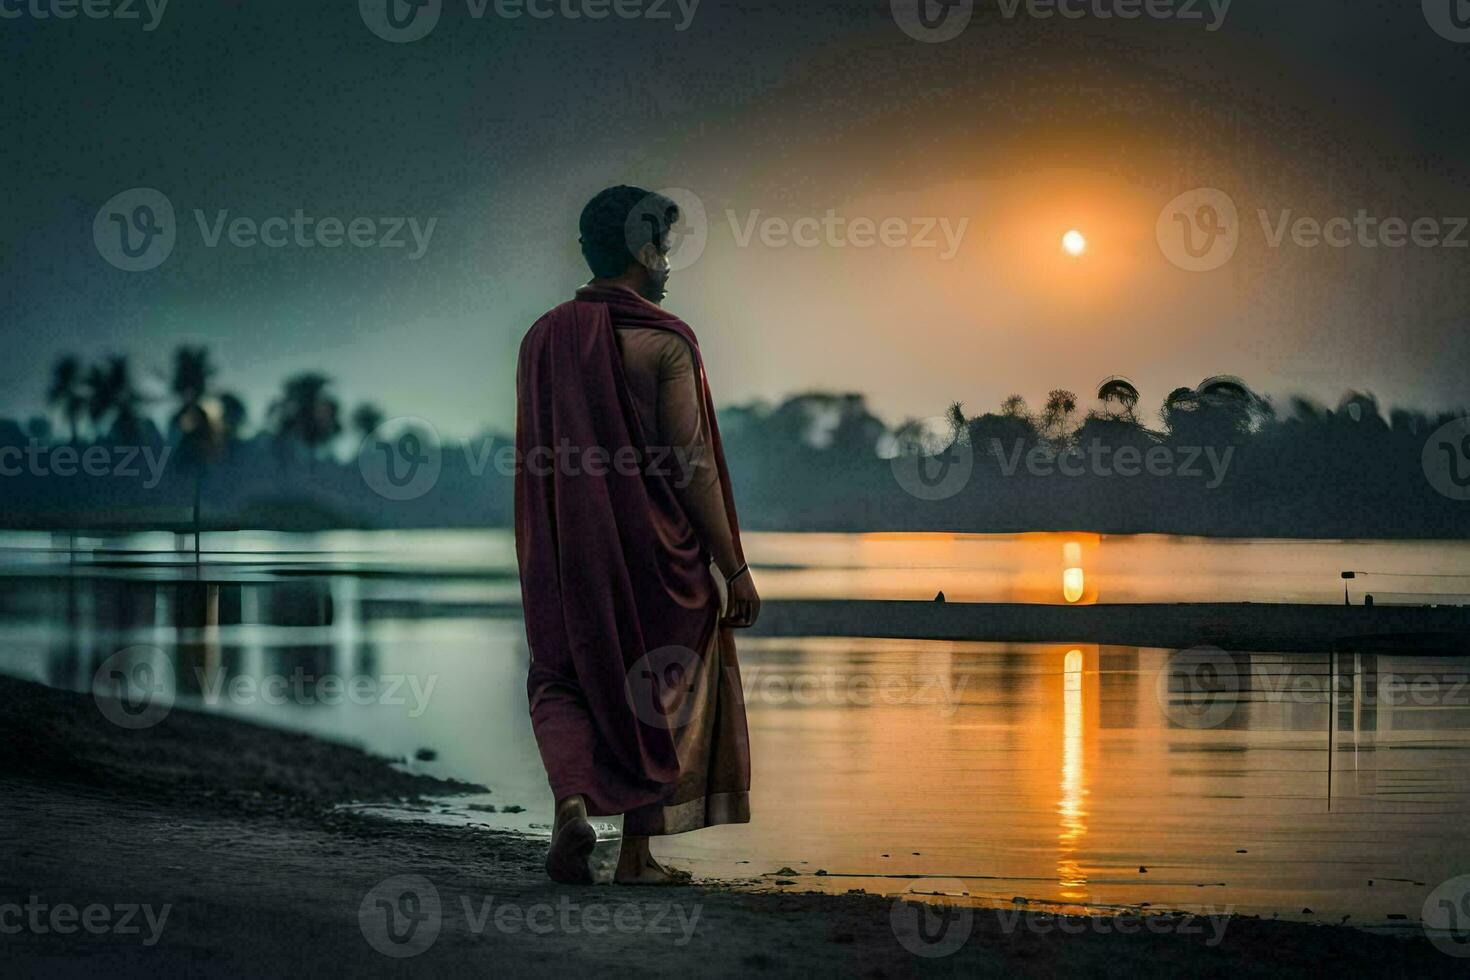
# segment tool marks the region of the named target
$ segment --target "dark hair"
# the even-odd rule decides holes
[[[583,209],[579,222],[581,251],[593,275],[598,278],[612,278],[623,274],[636,260],[636,252],[651,241],[661,253],[668,251],[668,233],[681,214],[676,203],[664,195],[629,185],[619,185],[599,192]]]

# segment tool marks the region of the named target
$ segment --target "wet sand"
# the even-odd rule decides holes
[[[411,801],[475,788],[402,772],[353,748],[176,709],[150,730],[126,731],[104,720],[90,697],[0,678],[0,774],[4,787],[0,905],[40,903],[40,924],[3,937],[9,975],[373,975],[407,972],[444,976],[588,971],[666,975],[773,973],[1045,975],[1074,970],[1106,975],[1177,974],[1319,975],[1322,970],[1447,976],[1463,965],[1419,938],[1394,938],[1348,929],[1236,917],[1227,922],[1139,917],[1050,918],[1012,909],[935,913],[867,895],[781,894],[771,869],[753,869],[766,891],[735,881],[653,890],[560,887],[542,877],[540,843],[474,827],[384,822],[334,809],[344,801]],[[434,933],[397,946],[387,939],[377,899],[401,902],[400,875],[427,878],[440,904]],[[149,909],[162,928],[120,931],[58,933],[43,910],[65,905]],[[930,935],[957,947],[949,956],[925,957],[911,952],[913,915],[929,915]],[[373,944],[417,956],[395,959]],[[397,905],[407,914],[427,907]]]

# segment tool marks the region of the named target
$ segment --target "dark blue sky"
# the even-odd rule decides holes
[[[1256,215],[1449,217],[1470,214],[1470,47],[1436,35],[1416,3],[1236,0],[1219,31],[1181,21],[1009,20],[988,0],[959,39],[921,44],[897,29],[886,2],[701,2],[684,31],[676,3],[668,20],[474,19],[464,0],[445,0],[441,21],[423,40],[393,45],[368,30],[354,0],[170,3],[155,30],[122,20],[1,19],[6,204],[0,222],[6,354],[0,365],[0,414],[31,414],[58,354],[128,352],[145,378],[158,378],[177,342],[209,343],[222,368],[219,385],[242,392],[258,415],[286,374],[315,367],[333,375],[344,402],[373,398],[391,414],[423,415],[451,435],[510,423],[513,352],[526,325],[584,278],[575,244],[576,210],[599,187],[619,181],[694,189],[711,216],[706,256],[677,277],[668,303],[703,335],[721,403],[821,387],[864,391],[887,417],[934,414],[955,398],[984,409],[1014,389],[1036,400],[1058,384],[1084,391],[1105,374],[1133,375],[1154,405],[1171,387],[1229,371],[1275,394],[1373,389],[1388,401],[1436,407],[1465,403],[1470,249],[1270,248]],[[950,261],[908,251],[740,246],[739,227],[775,215],[786,221],[827,213],[971,222],[963,247]],[[1205,275],[1174,270],[1149,238],[1162,203],[1197,185],[1225,188],[1241,208],[1243,244],[1230,266]],[[297,209],[317,220],[435,223],[421,259],[405,226],[405,249],[209,246],[197,220],[289,218]],[[137,186],[161,190],[176,211],[177,245],[159,268],[131,274],[107,264],[93,242],[93,218],[111,197]],[[1052,268],[1029,244],[1085,223],[1097,253],[1084,273]]]

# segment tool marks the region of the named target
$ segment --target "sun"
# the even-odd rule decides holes
[[[1085,253],[1088,245],[1087,238],[1079,231],[1074,229],[1066,232],[1062,239],[1063,250],[1072,256],[1079,257]]]

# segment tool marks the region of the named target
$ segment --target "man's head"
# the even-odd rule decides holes
[[[671,246],[670,233],[680,214],[675,202],[660,194],[636,187],[621,185],[601,191],[584,208],[579,222],[582,253],[594,277],[600,280],[621,280],[645,298],[656,303],[665,298],[670,271],[668,253]]]

